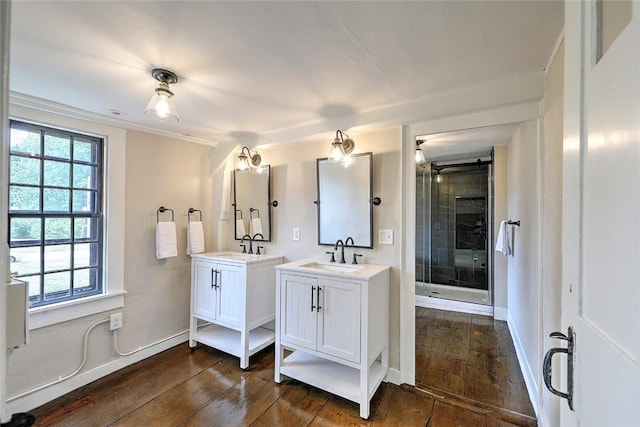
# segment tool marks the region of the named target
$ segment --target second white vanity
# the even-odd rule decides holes
[[[312,260],[302,260],[276,266],[276,346],[275,381],[280,383],[284,375],[325,390],[360,404],[360,416],[365,419],[369,417],[371,399],[388,372],[389,314],[389,266],[366,264],[359,265],[317,262]],[[285,358],[285,350],[292,351]]]
[[[275,266],[282,263],[284,257],[277,255],[254,255],[231,252],[215,252],[192,255],[191,282],[191,300],[189,346],[193,349],[198,342],[223,351],[240,358],[240,367],[245,370],[249,365],[249,357],[274,342],[275,334],[273,330],[265,327],[275,319]]]

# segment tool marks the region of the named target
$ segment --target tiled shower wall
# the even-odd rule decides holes
[[[485,164],[481,169],[474,165],[463,168],[451,168],[449,173],[445,167],[441,172],[444,178],[442,183],[430,182],[428,168],[424,173],[418,172],[416,185],[417,191],[416,197],[417,203],[416,240],[416,280],[423,282],[486,288],[486,277],[487,267],[486,254],[484,260],[484,272],[480,269],[474,271],[475,280],[471,280],[467,269],[456,267],[455,258],[455,229],[456,225],[455,210],[455,204],[456,196],[465,196],[484,197],[488,199],[488,169]],[[429,253],[429,239],[431,248],[431,253]],[[483,273],[485,279],[481,280]]]

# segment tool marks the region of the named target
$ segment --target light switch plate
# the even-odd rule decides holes
[[[299,241],[300,239],[300,228],[296,228],[298,227],[294,228],[293,229],[293,240],[295,241]]]
[[[379,232],[379,244],[393,245],[393,230],[391,229],[380,229]]]

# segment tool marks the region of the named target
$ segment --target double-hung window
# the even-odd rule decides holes
[[[31,307],[38,307],[100,294],[104,291],[103,276],[104,261],[103,250],[103,139],[97,137],[11,120],[10,128],[8,240],[10,249],[10,268],[13,275],[29,283],[29,299]]]

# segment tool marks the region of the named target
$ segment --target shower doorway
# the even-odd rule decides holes
[[[453,162],[442,161],[425,165],[417,170],[416,183],[416,305],[482,313],[492,313],[492,254],[490,250],[492,215],[492,157],[487,158]]]

